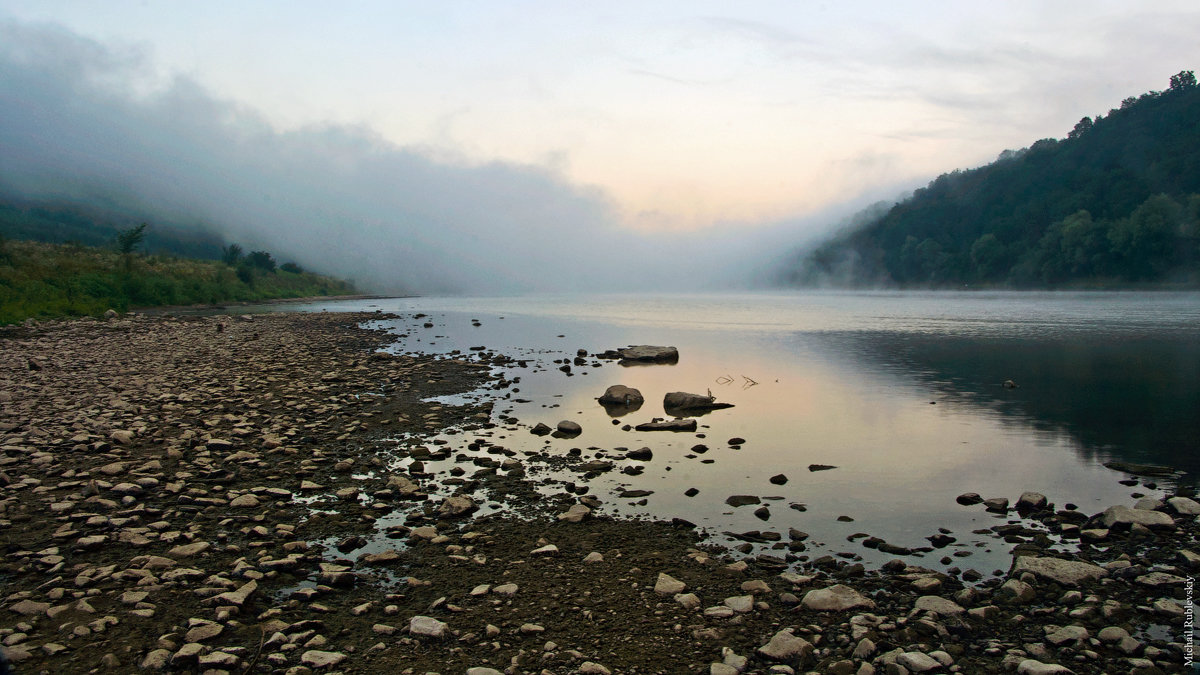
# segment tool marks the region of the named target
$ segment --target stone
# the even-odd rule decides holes
[[[694,432],[698,427],[697,421],[693,418],[675,419],[649,422],[640,424],[634,428],[638,431],[662,431],[685,432]]]
[[[363,554],[357,559],[364,564],[385,564],[399,560],[403,557],[400,552],[394,549],[389,549],[379,553],[369,554]]]
[[[332,667],[340,664],[348,658],[346,654],[338,652],[332,652],[316,650],[311,650],[304,652],[301,656],[301,664],[315,669]]]
[[[1003,513],[1007,512],[1009,505],[1009,499],[1001,497],[999,498],[993,498],[985,499],[983,503],[987,511],[994,512]]]
[[[1024,572],[1029,572],[1040,578],[1047,579],[1066,586],[1075,586],[1083,582],[1095,580],[1105,577],[1107,573],[1103,568],[1081,561],[1075,561],[1039,556],[1018,556],[1014,562],[1012,575],[1016,576]]]
[[[670,411],[711,410],[733,407],[733,404],[716,402],[715,398],[710,395],[703,395],[684,392],[669,392],[664,397],[664,410]]]
[[[759,497],[751,495],[732,495],[725,500],[725,503],[730,506],[737,507],[747,505],[760,504],[761,500]]]
[[[848,586],[839,584],[825,588],[812,590],[805,594],[800,604],[807,609],[818,611],[844,611],[859,608],[871,609],[875,607],[875,603]]]
[[[254,494],[244,494],[230,501],[230,506],[241,508],[252,508],[260,505],[260,501]]]
[[[176,666],[196,662],[198,658],[204,649],[204,646],[198,643],[186,643],[171,657],[171,664]]]
[[[1006,601],[1012,604],[1025,604],[1033,601],[1036,597],[1036,592],[1033,587],[1026,583],[1016,579],[1008,579],[998,590],[996,594],[998,599]]]
[[[573,523],[579,523],[591,514],[591,509],[582,504],[574,504],[565,512],[558,515],[558,520]]]
[[[466,675],[504,675],[504,672],[488,667],[473,667],[466,670]]]
[[[785,629],[776,633],[768,642],[757,650],[765,658],[776,661],[788,661],[805,659],[814,651],[814,646],[806,640],[793,634],[790,629]]]
[[[626,361],[657,362],[678,362],[679,356],[677,348],[670,346],[637,345],[617,350],[620,359]]]
[[[202,672],[211,672],[219,669],[228,670],[234,668],[241,662],[237,655],[220,651],[215,651],[210,653],[203,655],[198,659],[198,664]]]
[[[636,389],[622,385],[613,385],[608,387],[602,396],[598,399],[601,404],[607,406],[624,406],[632,408],[643,404],[644,398],[640,391]]]
[[[685,590],[686,584],[664,573],[659,573],[654,589],[656,593],[664,595],[674,595],[680,593]]]
[[[963,493],[956,498],[956,503],[963,505],[975,505],[983,502],[983,498],[977,493]]]
[[[942,664],[927,654],[920,652],[911,651],[899,654],[896,658],[896,663],[905,667],[911,672],[925,672],[940,669]]]
[[[1177,496],[1166,499],[1169,506],[1181,515],[1192,516],[1200,515],[1200,503],[1190,498]]]
[[[1183,586],[1188,580],[1182,577],[1161,572],[1152,572],[1147,574],[1136,577],[1135,582],[1144,586],[1148,586],[1156,588],[1176,585]]]
[[[931,611],[943,616],[957,616],[962,614],[967,610],[953,601],[938,596],[929,595],[918,598],[915,604],[916,610]]]
[[[212,547],[208,541],[202,541],[189,544],[176,546],[167,551],[166,555],[175,558],[196,556]]]
[[[630,451],[626,454],[626,458],[641,461],[650,461],[653,457],[653,452],[648,446]]]
[[[559,554],[559,550],[557,546],[553,544],[547,544],[531,551],[531,555],[538,555],[553,556]]]
[[[410,621],[409,632],[414,635],[439,639],[445,636],[448,626],[444,623],[434,618],[426,616],[414,616]]]
[[[202,642],[216,637],[222,633],[224,629],[222,625],[214,622],[203,622],[187,631],[185,638],[188,642]]]
[[[36,602],[28,599],[24,599],[10,606],[9,610],[23,616],[38,616],[44,614],[52,606],[48,603],[42,602]]]
[[[560,433],[567,436],[577,436],[583,432],[581,425],[573,421],[567,420],[562,420],[556,426],[556,430]]]
[[[230,605],[238,607],[242,607],[250,596],[257,590],[258,586],[256,580],[251,580],[234,591],[222,593],[209,600],[206,604],[217,605]]]
[[[1097,634],[1097,639],[1105,643],[1115,643],[1120,641],[1125,638],[1131,637],[1127,630],[1118,626],[1108,626],[1100,630]]]
[[[1025,659],[1020,662],[1017,667],[1017,671],[1018,675],[1048,675],[1073,674],[1073,671],[1061,665],[1055,664],[1044,663],[1035,659]]]
[[[709,675],[739,675],[740,671],[735,667],[722,663],[711,663],[709,670]]]
[[[681,593],[674,596],[674,599],[678,604],[687,609],[693,610],[699,607],[701,603],[699,597],[692,593]]]
[[[1068,643],[1081,643],[1090,637],[1089,631],[1085,628],[1081,626],[1065,626],[1047,634],[1045,640],[1056,647],[1060,647]]]
[[[734,596],[723,599],[723,604],[737,613],[747,613],[753,610],[754,604],[753,596],[746,595],[744,596]]]
[[[446,498],[439,507],[438,512],[439,517],[444,518],[456,518],[464,516],[474,511],[478,508],[470,497],[463,495],[455,495]]]
[[[1173,520],[1168,514],[1156,511],[1141,509],[1133,509],[1120,505],[1116,505],[1105,510],[1102,515],[1102,520],[1105,526],[1110,529],[1119,526],[1128,527],[1134,525],[1140,525],[1150,528],[1175,529],[1175,524]]]
[[[1043,508],[1047,505],[1048,501],[1045,495],[1035,492],[1025,492],[1017,499],[1016,508],[1022,511],[1039,509]]]
[[[597,663],[589,661],[585,661],[580,666],[577,672],[581,675],[611,675],[611,671],[606,667]]]
[[[144,670],[162,670],[166,669],[172,656],[171,652],[165,649],[156,649],[149,652],[143,659],[139,667]]]

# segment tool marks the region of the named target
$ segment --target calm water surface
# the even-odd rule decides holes
[[[399,336],[395,350],[445,354],[480,347],[530,361],[506,375],[521,378],[515,389],[474,392],[466,399],[498,401],[493,413],[521,420],[493,430],[490,441],[519,452],[541,450],[560,455],[579,447],[586,457],[620,448],[651,447],[655,458],[643,464],[637,477],[612,471],[593,481],[591,489],[610,513],[691,520],[722,542],[724,531],[801,530],[811,534],[808,555],[845,552],[875,564],[890,558],[847,538],[863,532],[909,548],[929,545],[925,538],[945,527],[959,541],[919,560],[935,568],[939,557],[965,551],[952,564],[986,573],[1009,566],[1008,544],[971,532],[1013,520],[954,502],[963,491],[1015,499],[1026,490],[1041,492],[1059,506],[1072,502],[1089,515],[1139,494],[1161,496],[1161,488],[1120,485],[1127,476],[1101,466],[1112,458],[1171,465],[1182,471],[1158,487],[1200,476],[1200,293],[841,293],[831,292],[724,295],[485,298],[409,298],[306,305],[305,311],[373,309],[399,313],[403,318],[378,322]],[[702,416],[699,433],[637,432],[623,428],[665,415],[661,397],[670,391],[707,392],[736,407]],[[611,361],[561,372],[554,361],[632,344],[674,345],[682,355],[677,365],[622,367]],[[643,408],[614,420],[595,400],[612,383],[636,387],[647,397]],[[532,436],[528,426],[577,420],[585,432],[574,440]],[[732,508],[724,500],[733,493],[760,496],[771,512],[767,521],[754,517],[755,506]],[[617,497],[622,489],[653,490],[644,505]],[[578,475],[539,474],[531,463],[530,477],[578,481]],[[443,437],[461,452],[471,439],[463,434]],[[811,464],[835,465],[833,470],[810,472]],[[739,449],[727,443],[734,436],[747,440]],[[788,478],[782,486],[768,480],[780,473]],[[708,453],[693,453],[695,444],[708,445]],[[562,492],[558,482],[544,490]]]

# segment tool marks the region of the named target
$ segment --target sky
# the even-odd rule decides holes
[[[866,203],[896,197],[946,171],[977,166],[1040,138],[1064,136],[1082,116],[1106,113],[1124,98],[1167,86],[1169,76],[1200,63],[1200,2],[1188,1],[947,3],[941,2],[348,2],[193,2],[0,0],[0,76],[9,82],[0,128],[6,151],[0,175],[34,193],[73,170],[76,183],[105,173],[144,200],[221,219],[232,236],[254,234],[235,214],[253,212],[259,223],[292,218],[298,238],[319,246],[331,220],[361,223],[353,242],[380,241],[398,228],[411,234],[408,250],[378,252],[426,256],[430,267],[449,265],[455,241],[482,262],[498,250],[517,256],[527,269],[517,285],[536,285],[534,269],[577,273],[579,249],[650,265],[665,248],[689,256],[695,269],[672,269],[665,277],[699,273],[736,251],[775,250],[785,242],[811,240]],[[306,209],[250,205],[251,184],[272,186],[274,200],[307,201]],[[229,204],[206,203],[187,186],[202,185]],[[467,288],[478,281],[460,270],[445,286]],[[588,264],[595,281],[611,278],[614,270]],[[178,167],[186,163],[206,168],[193,175]],[[133,145],[139,156],[116,162]],[[519,258],[533,248],[540,258]]]

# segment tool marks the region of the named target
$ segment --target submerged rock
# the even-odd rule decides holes
[[[655,421],[639,424],[634,428],[638,431],[662,431],[695,432],[698,426],[697,420],[688,418],[690,419],[678,419]]]
[[[717,402],[713,396],[696,394],[684,392],[669,392],[664,397],[664,409],[668,411],[676,410],[681,411],[697,411],[723,409],[733,407],[733,404]]]

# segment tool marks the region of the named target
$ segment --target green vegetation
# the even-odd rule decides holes
[[[101,314],[111,308],[122,312],[132,307],[201,304],[354,293],[354,289],[346,282],[306,272],[291,264],[274,269],[274,261],[268,253],[262,252],[271,267],[246,265],[233,269],[219,261],[187,259],[168,255],[143,255],[135,253],[147,228],[141,226],[121,232],[115,251],[73,244],[56,244],[0,238],[0,324],[16,323],[30,317],[41,318]]]
[[[112,245],[120,233],[135,229],[134,225],[150,218],[133,208],[61,201],[25,201],[3,193],[0,186],[0,235],[13,240],[30,240],[51,243],[76,243],[90,246],[103,247]],[[212,232],[212,227],[200,222],[169,223],[156,219],[154,226],[145,230],[142,240],[133,243],[155,253],[168,253],[190,258],[215,259],[221,256],[221,238]]]
[[[871,213],[863,223],[796,261],[783,273],[787,282],[797,284],[828,282],[849,285],[895,284],[911,287],[1013,286],[1018,287],[1113,287],[1133,285],[1200,286],[1200,89],[1191,70],[1172,76],[1169,90],[1128,98],[1106,116],[1084,117],[1063,140],[1044,139],[1021,151],[1005,151],[992,165],[944,175],[882,213]]]

